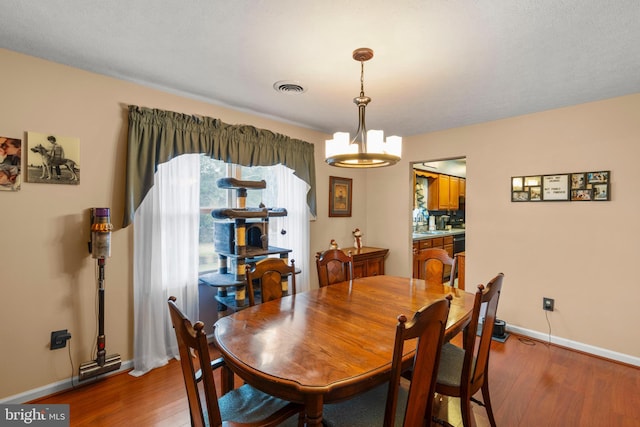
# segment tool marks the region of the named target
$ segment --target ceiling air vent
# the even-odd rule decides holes
[[[278,92],[288,94],[299,94],[303,93],[307,90],[297,82],[293,81],[279,81],[273,84],[273,88]]]

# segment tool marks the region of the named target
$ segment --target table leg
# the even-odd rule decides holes
[[[305,424],[307,426],[322,426],[322,419],[323,399],[323,395],[308,395],[305,399],[305,415],[306,413]]]

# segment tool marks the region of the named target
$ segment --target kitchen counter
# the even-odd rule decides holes
[[[419,240],[429,239],[437,237],[450,236],[465,234],[465,229],[460,229],[457,228],[449,230],[439,230],[424,232],[416,232],[412,233],[412,237],[414,241]]]

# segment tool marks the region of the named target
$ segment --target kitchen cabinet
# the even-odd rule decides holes
[[[437,186],[438,190],[437,195],[437,202],[438,210],[448,210],[450,207],[450,177],[446,175],[440,175],[437,179]]]
[[[449,178],[450,183],[449,188],[450,188],[449,193],[449,210],[459,210],[459,194],[460,178],[451,176]]]
[[[344,248],[342,250],[346,255],[350,251],[353,258],[353,268],[354,278],[358,278],[385,274],[385,258],[389,250],[388,249],[371,247],[363,247],[359,250],[354,247]]]
[[[443,249],[445,249],[450,257],[453,257],[454,253],[453,246],[453,236],[445,236],[443,239]]]
[[[455,210],[459,209],[460,178],[447,175],[439,174],[434,178],[429,180],[428,195],[428,210]]]
[[[466,179],[464,178],[459,178],[459,196],[465,197],[466,195]]]

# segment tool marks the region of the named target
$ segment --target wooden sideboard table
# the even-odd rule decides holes
[[[353,247],[340,249],[346,254],[350,251],[353,258],[353,262],[354,278],[358,278],[381,275],[385,275],[385,258],[389,250],[384,248],[368,247],[365,246],[360,249]]]

